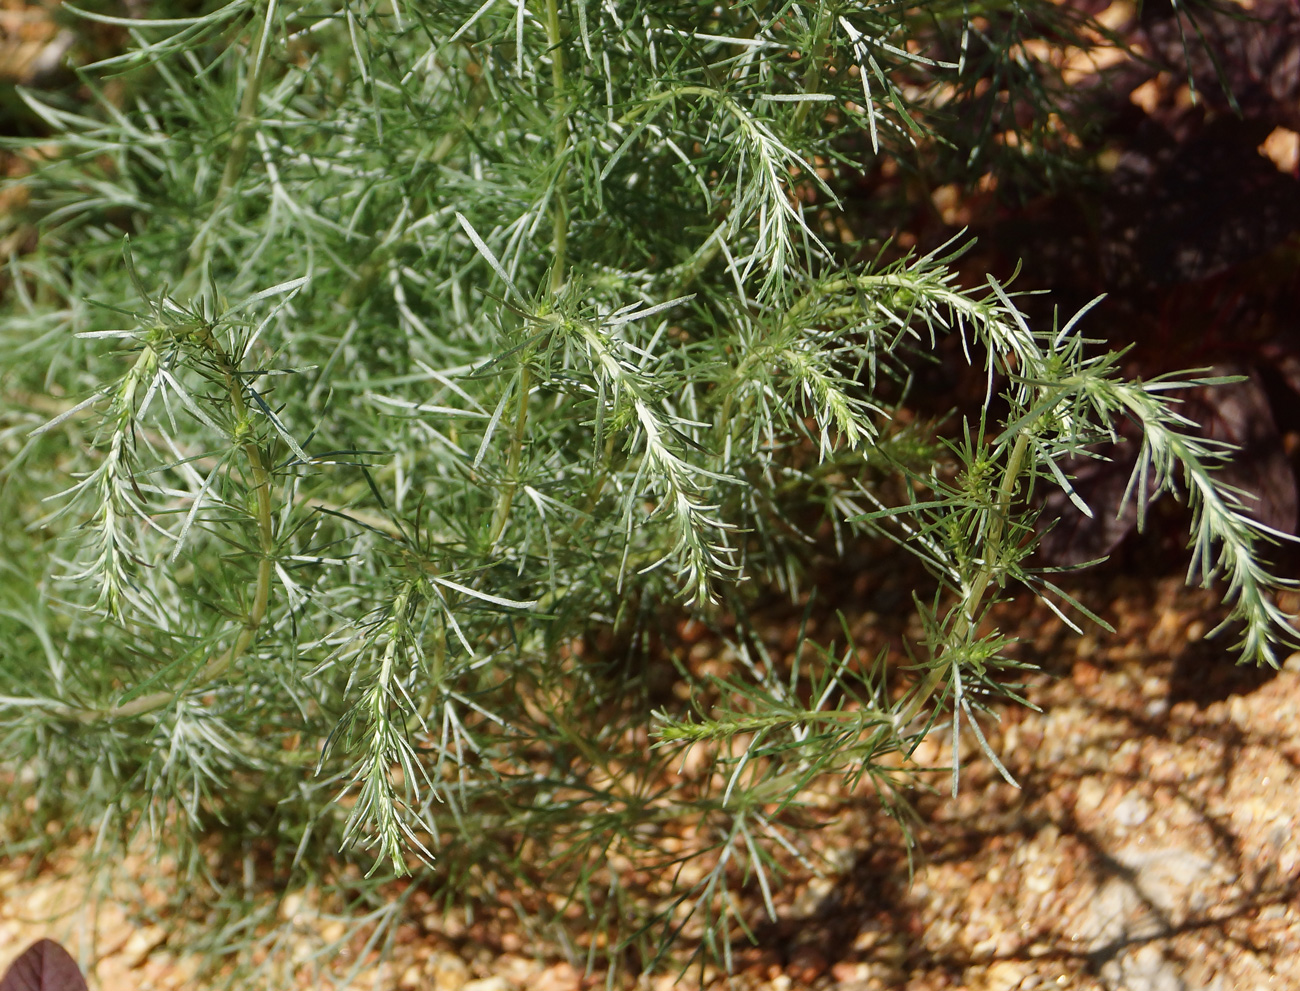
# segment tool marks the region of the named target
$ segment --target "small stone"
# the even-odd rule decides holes
[[[510,991],[509,981],[499,975],[486,978],[473,980],[462,985],[461,991]]]
[[[1025,964],[1015,961],[1002,960],[991,964],[985,973],[983,987],[988,991],[1015,991],[1021,987],[1024,980],[1030,972],[1030,968]]]
[[[1111,815],[1115,822],[1123,826],[1132,827],[1144,823],[1149,817],[1152,811],[1149,803],[1139,795],[1130,794],[1124,797],[1113,809]]]
[[[1153,944],[1148,944],[1122,958],[1119,964],[1119,980],[1115,983],[1129,991],[1184,991],[1186,986],[1159,947]]]
[[[531,991],[576,991],[581,985],[581,975],[579,971],[567,962],[555,964],[548,968],[531,983]]]
[[[792,955],[786,971],[794,981],[805,986],[809,985],[822,976],[828,970],[828,962],[823,954],[811,947],[806,946],[798,948]]]
[[[282,900],[279,907],[279,917],[285,921],[294,922],[299,913],[304,901],[303,897],[300,893],[294,892],[285,896]]]
[[[1077,686],[1084,689],[1094,687],[1099,680],[1101,673],[1098,667],[1086,660],[1080,659],[1075,662],[1072,669],[1072,678]]]
[[[795,898],[791,908],[791,913],[797,917],[806,917],[814,915],[819,909],[832,895],[835,889],[835,883],[832,878],[824,877],[813,877]]]
[[[1096,810],[1104,799],[1108,789],[1105,780],[1098,776],[1090,776],[1079,783],[1075,805],[1076,814],[1081,815]]]
[[[161,926],[151,925],[134,931],[128,939],[122,950],[121,956],[126,967],[132,969],[140,966],[154,949],[163,943],[166,938],[166,932]]]
[[[99,942],[96,950],[103,956],[116,956],[127,944],[135,933],[135,928],[119,905],[108,903],[102,911],[99,920]]]
[[[463,991],[469,981],[470,973],[468,964],[457,955],[444,951],[436,951],[424,963],[424,972],[431,980],[431,985],[434,991]]]
[[[845,984],[851,982],[863,983],[869,976],[870,968],[868,964],[857,962],[839,961],[832,965],[830,970],[833,980],[838,984]]]

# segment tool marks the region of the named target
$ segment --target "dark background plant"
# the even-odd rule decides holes
[[[226,907],[207,937],[214,954],[276,944],[256,905],[262,887],[327,886],[364,927],[391,920],[411,890],[382,884],[410,871],[451,902],[502,904],[569,936],[572,953],[615,972],[658,967],[675,939],[724,963],[754,915],[729,893],[744,885],[770,913],[775,877],[806,855],[806,787],[826,779],[873,791],[906,822],[910,751],[928,731],[973,735],[1000,768],[978,722],[996,700],[1016,698],[1016,664],[987,612],[1007,596],[1039,594],[1077,623],[1095,622],[1034,558],[1037,494],[1056,488],[1083,508],[1065,467],[1131,423],[1141,447],[1125,498],[1141,516],[1157,491],[1176,488],[1191,505],[1193,579],[1223,578],[1239,658],[1268,664],[1294,635],[1270,594],[1282,584],[1259,554],[1273,536],[1215,470],[1226,450],[1200,435],[1169,398],[1214,376],[1125,378],[1118,355],[1081,337],[1086,319],[1028,321],[1001,281],[959,282],[959,243],[920,255],[867,239],[837,197],[881,162],[932,184],[1002,174],[1014,189],[1056,181],[1087,164],[1062,81],[1026,64],[1023,42],[1108,34],[1068,7],[1033,3],[860,8],[829,3],[301,5],[241,1],[155,20],[82,12],[131,42],[77,73],[79,90],[19,93],[40,138],[9,141],[31,163],[12,213],[4,341],[6,556],[2,712],[12,800],[68,827],[94,829],[99,852],[138,840],[174,854]],[[925,565],[912,601],[921,633],[901,655],[864,656],[848,631],[775,656],[756,632],[755,610],[775,594],[802,605],[826,562],[891,540]],[[932,420],[911,415],[915,376],[948,337],[986,383],[980,410]],[[712,629],[723,645],[721,669],[698,664],[676,632],[684,620]]]

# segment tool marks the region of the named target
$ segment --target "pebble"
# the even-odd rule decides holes
[[[505,978],[498,975],[469,981],[461,986],[461,991],[511,991],[510,984]]]
[[[444,951],[434,951],[424,963],[423,971],[430,979],[433,991],[463,991],[470,978],[469,966],[459,955]]]

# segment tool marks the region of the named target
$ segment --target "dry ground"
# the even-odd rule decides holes
[[[840,868],[824,877],[795,878],[778,896],[778,920],[757,923],[758,946],[740,949],[737,989],[804,989],[1106,989],[1110,991],[1245,991],[1300,988],[1300,653],[1274,675],[1235,669],[1222,639],[1207,646],[1199,639],[1212,622],[1214,595],[1183,589],[1177,578],[1137,578],[1114,571],[1087,592],[1087,604],[1116,625],[1118,633],[1075,639],[1045,608],[1025,606],[1000,617],[1043,673],[1032,678],[1026,696],[1043,710],[1009,709],[985,732],[1022,787],[1008,786],[974,750],[957,798],[948,796],[946,776],[934,774],[935,793],[920,796],[915,871],[911,878],[899,831],[867,796],[846,805],[817,839]],[[183,899],[168,865],[132,858],[93,878],[80,870],[86,842],[33,869],[26,861],[0,862],[0,968],[41,935],[63,940],[103,991],[217,987],[197,979],[198,958],[168,941],[167,914]],[[394,957],[380,965],[358,950],[359,986],[410,991],[564,991],[593,983],[574,962],[540,951],[529,934],[495,920],[473,924],[423,907],[400,924]],[[15,0],[1,2],[0,76],[27,79],[65,40],[38,8]],[[299,941],[286,956],[298,962],[291,979],[309,988],[334,983],[311,965],[315,947],[336,937],[344,925],[291,896],[278,911]],[[1280,171],[1295,173],[1294,140],[1272,158]],[[949,756],[938,738],[921,759],[943,765]],[[667,990],[672,976],[644,982]]]
[[[1118,632],[1077,639],[1044,609],[1026,604],[1003,618],[1022,637],[1025,656],[1045,669],[1030,682],[1028,697],[1044,711],[1010,708],[985,729],[1021,787],[1008,786],[973,748],[957,799],[949,797],[946,773],[934,773],[935,793],[920,795],[915,873],[910,883],[900,833],[866,796],[848,803],[817,839],[841,868],[831,876],[796,879],[779,893],[777,921],[758,921],[759,946],[740,949],[733,988],[785,991],[808,988],[1006,991],[1039,988],[1176,991],[1300,988],[1300,654],[1292,655],[1277,674],[1233,668],[1222,642],[1203,642],[1214,595],[1184,589],[1176,578],[1155,580],[1114,574],[1087,593],[1087,603],[1115,624]],[[92,886],[70,850],[29,877],[21,863],[0,864],[0,964],[5,964],[33,939],[47,935],[63,940],[83,961],[102,991],[198,988],[197,961],[166,940],[165,914],[178,897],[167,867],[140,860],[117,865],[118,900],[102,877],[97,913],[85,903]],[[393,960],[363,966],[355,986],[446,991],[562,991],[595,983],[562,956],[541,954],[527,933],[493,921],[474,923],[421,908],[400,924]],[[313,949],[343,926],[292,897],[279,910],[301,938],[295,981],[304,986],[334,985],[309,959]],[[943,765],[949,756],[938,738],[920,760]],[[670,976],[642,984],[670,987]]]

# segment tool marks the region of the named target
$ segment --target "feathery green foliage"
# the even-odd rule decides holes
[[[1013,43],[1035,32],[1079,30],[1068,11],[1047,3],[654,2],[635,0],[233,3],[152,21],[81,12],[130,36],[125,52],[82,71],[92,106],[21,93],[50,132],[23,184],[36,250],[10,256],[3,326],[5,577],[0,583],[0,724],[15,794],[98,833],[102,847],[140,836],[204,872],[195,844],[221,823],[226,836],[266,837],[281,883],[345,891],[356,922],[383,933],[401,904],[383,900],[382,879],[416,871],[454,898],[501,900],[558,927],[578,904],[580,949],[593,965],[655,964],[681,933],[724,964],[748,923],[727,889],[751,878],[767,903],[783,858],[802,855],[793,816],[808,783],[828,775],[905,804],[906,754],[938,723],[983,739],[979,713],[1007,694],[1005,639],[980,625],[994,602],[1027,592],[1079,610],[1031,565],[1035,487],[1071,485],[1060,463],[1135,420],[1145,445],[1131,494],[1140,507],[1181,478],[1194,512],[1192,577],[1226,578],[1244,661],[1272,663],[1290,628],[1268,594],[1281,584],[1258,556],[1267,533],[1212,471],[1223,452],[1195,437],[1166,394],[1198,380],[1128,382],[1076,326],[1031,330],[1004,286],[959,287],[950,250],[891,259],[835,234],[836,169],[885,158],[962,177],[996,159],[1041,176],[1070,162],[1049,155],[1056,84],[1026,68]],[[763,654],[745,609],[758,588],[804,597],[810,559],[883,534],[920,558],[936,583],[914,601],[926,634],[913,650],[922,672],[903,695],[849,643],[807,643],[790,666]],[[954,440],[895,417],[913,370],[945,335],[956,335],[990,382],[987,409]],[[654,654],[655,629],[684,614],[722,631],[736,673],[712,680]],[[228,918],[210,934],[213,952],[275,951],[278,929],[247,900],[257,885],[212,876]],[[1021,142],[995,142],[1025,98],[1037,109]],[[663,872],[658,898],[624,887],[629,866]],[[719,775],[677,773],[688,748],[705,748]],[[1010,97],[1005,108],[975,84],[988,76]]]

